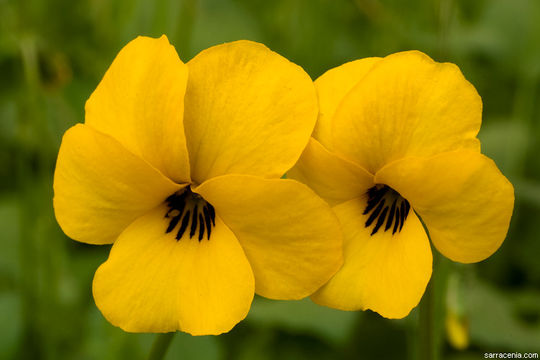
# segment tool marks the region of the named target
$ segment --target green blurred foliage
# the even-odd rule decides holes
[[[419,48],[437,60],[455,62],[481,94],[484,102],[484,119],[480,136],[484,153],[493,158],[515,186],[516,206],[509,234],[501,249],[487,261],[473,265],[445,264],[450,277],[445,308],[450,313],[458,313],[468,329],[470,346],[461,352],[443,341],[445,359],[479,359],[485,351],[540,351],[540,158],[539,85],[540,69],[540,2],[536,0],[415,0],[181,0],[132,1],[82,0],[0,0],[0,359],[144,359],[155,335],[125,333],[106,322],[94,305],[91,295],[92,272],[106,259],[109,246],[88,246],[69,240],[57,226],[52,207],[52,179],[56,156],[64,130],[84,119],[84,103],[121,47],[138,35],[159,36],[165,32],[185,62],[210,45],[238,39],[249,39],[261,42],[304,67],[313,78],[349,60]],[[342,312],[320,307],[307,300],[296,302],[278,302],[256,298],[248,318],[229,333],[218,337],[195,337],[177,334],[166,359],[402,359],[415,352],[411,345],[417,322],[416,309],[405,320],[386,320],[370,312]]]

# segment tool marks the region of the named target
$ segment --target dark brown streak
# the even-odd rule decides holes
[[[190,232],[190,238],[192,238],[196,232],[198,219],[198,212],[197,205],[194,206],[192,220]]]
[[[199,242],[202,240],[205,230],[204,219],[203,221],[203,216],[200,212],[199,214],[199,234],[198,238]]]
[[[368,219],[365,224],[366,227],[369,227],[378,216],[384,206],[385,202],[385,199],[382,199],[377,207],[372,213]]]
[[[365,227],[373,226],[371,235],[375,234],[384,226],[384,232],[388,231],[392,228],[392,235],[402,230],[406,219],[411,208],[409,202],[405,199],[396,191],[386,185],[378,184],[367,190],[366,196],[368,197],[366,206],[362,215],[369,215],[365,223]]]
[[[400,223],[400,212],[399,207],[396,207],[395,211],[395,223],[393,229],[392,234],[395,234],[397,230]]]
[[[207,202],[198,194],[193,193],[188,186],[180,193],[176,193],[169,196],[166,200],[168,207],[165,217],[170,219],[167,227],[164,233],[170,233],[180,224],[180,228],[175,238],[179,241],[183,237],[189,226],[189,235],[192,239],[196,234],[200,242],[202,240],[206,231],[208,241],[210,239],[212,228],[215,224],[215,210],[212,205]]]
[[[394,200],[390,209],[390,211],[388,215],[388,220],[385,227],[385,231],[386,231],[391,227],[395,213],[396,208],[396,204],[398,199],[394,199]]]
[[[187,228],[190,218],[190,211],[188,210],[185,214],[182,221],[181,226],[176,236],[176,239],[179,240],[181,239],[184,233]]]
[[[371,188],[368,192],[368,203],[366,208],[363,213],[363,216],[367,214],[376,206],[386,193],[388,189],[387,187],[384,187],[380,189]]]
[[[169,224],[169,225],[166,230],[166,233],[170,233],[177,225],[180,219],[181,219],[182,213],[180,213],[180,214],[172,218]]]
[[[378,220],[375,227],[374,228],[371,233],[371,235],[374,235],[384,223],[386,216],[387,211],[388,213],[388,207],[385,207],[378,219]]]
[[[207,233],[207,238],[209,241],[212,225],[211,227],[211,222],[210,213],[208,208],[208,204],[203,207],[203,211],[206,225]]]
[[[215,211],[214,207],[210,204],[208,204],[209,211],[213,226],[215,226]]]

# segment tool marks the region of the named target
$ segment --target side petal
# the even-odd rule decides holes
[[[339,268],[342,262],[342,236],[337,219],[327,204],[304,185],[293,180],[269,180],[246,175],[226,175],[208,180],[195,190],[211,203],[227,225],[236,235],[248,258],[254,273],[257,294],[274,299],[299,299],[310,295],[327,281]]]
[[[372,68],[381,58],[366,58],[349,62],[329,70],[319,77],[314,83],[317,91],[319,102],[319,116],[312,136],[316,139],[328,149],[333,151],[332,123],[332,119],[337,108],[345,96]]]
[[[260,44],[248,41],[239,41],[212,47],[203,51],[188,63],[190,75],[185,102],[185,125],[193,179],[200,184],[205,180],[219,175],[235,173],[279,178],[296,162],[307,143],[316,121],[318,106],[313,82],[303,69]]]
[[[174,232],[164,233],[169,223],[164,215],[169,208],[161,206],[137,220],[123,232],[113,246],[108,260],[100,266],[94,277],[93,292],[96,304],[107,320],[126,331],[133,332],[169,332],[179,330],[195,335],[217,335],[228,331],[247,315],[254,295],[254,284],[253,273],[241,247],[233,234],[217,215],[211,238],[199,241],[195,238],[190,239],[187,233],[177,242]]]
[[[173,46],[169,44],[168,40],[165,35],[158,39],[139,37],[129,43],[120,51],[98,86],[86,103],[86,118],[85,123],[113,137],[135,154],[143,158],[170,178],[179,183],[186,183],[190,181],[189,164],[183,125],[184,99],[188,74],[187,66],[180,60]]]
[[[461,150],[441,154],[428,158],[406,158],[388,165],[376,174],[376,182],[387,184],[406,198],[425,223],[435,247],[447,257],[455,261],[467,263],[480,261],[488,257],[496,251],[505,239],[513,209],[514,199],[513,186],[500,172],[492,160],[474,151]]]
[[[372,173],[392,161],[409,156],[428,156],[462,148],[468,148],[479,151],[480,145],[476,137],[481,123],[482,101],[474,87],[465,79],[457,66],[453,64],[435,62],[425,54],[415,51],[409,51],[391,55],[379,61],[347,96],[343,100],[336,111],[333,121],[334,148]]]
[[[361,196],[368,188],[374,186],[373,179],[373,175],[369,174],[366,170],[334,153],[328,151],[316,140],[311,138],[309,143],[296,165],[287,173],[288,177],[299,181],[306,184],[330,204],[333,205]]]
[[[81,242],[96,244],[112,243],[121,232],[134,220],[165,200],[167,196],[179,190],[182,186],[174,183],[146,162],[127,150],[119,143],[109,136],[99,132],[86,125],[79,124],[68,130],[64,135],[58,156],[54,178],[54,207],[56,218],[63,231],[70,237]]]
[[[364,227],[368,216],[363,214],[366,204],[365,196],[341,204],[333,208],[342,225],[344,234],[344,265],[328,283],[312,296],[312,300],[319,304],[343,310],[372,310],[387,318],[403,318],[418,304],[424,292],[432,271],[432,256],[428,238],[419,220],[414,213],[410,212],[400,232],[380,231],[370,236],[372,229]]]

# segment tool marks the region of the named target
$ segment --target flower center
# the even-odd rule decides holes
[[[392,235],[401,230],[410,210],[410,205],[408,201],[402,197],[399,193],[388,186],[382,184],[378,184],[367,191],[368,200],[367,205],[363,213],[365,215],[370,214],[365,224],[366,228],[375,224],[371,234],[374,235],[385,223],[384,231],[388,231],[392,227]]]
[[[207,240],[209,241],[212,229],[215,225],[215,210],[213,206],[207,202],[198,194],[192,192],[189,186],[179,192],[167,197],[166,201],[169,208],[164,217],[171,219],[165,233],[170,233],[180,224],[176,237],[177,241],[181,239],[184,233],[189,229],[190,238],[198,234],[199,243],[203,238],[206,231]]]

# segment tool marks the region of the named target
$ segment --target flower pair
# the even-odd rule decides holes
[[[161,39],[138,37],[121,51],[86,104],[86,124],[73,126],[63,137],[54,180],[56,220],[67,235],[81,242],[113,245],[108,260],[99,267],[94,278],[93,293],[97,306],[110,322],[128,331],[161,332],[180,330],[196,335],[225,333],[247,315],[254,293],[273,299],[297,299],[312,295],[315,302],[342,309],[372,309],[388,317],[404,317],[418,302],[431,275],[431,249],[416,212],[422,217],[438,249],[453,260],[471,262],[488,257],[504,239],[513,203],[512,187],[491,162],[481,155],[476,137],[480,124],[481,101],[475,91],[454,66],[438,64],[418,52],[401,53],[382,59],[363,59],[329,71],[314,83],[301,68],[257,43],[240,41],[209,48],[184,65],[164,35]],[[302,181],[280,178],[289,170],[289,177]]]

